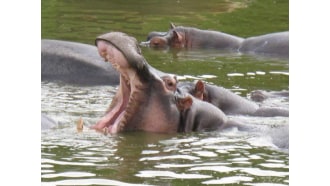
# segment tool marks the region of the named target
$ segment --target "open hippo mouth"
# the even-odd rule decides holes
[[[130,120],[144,98],[144,92],[148,85],[147,82],[150,77],[150,73],[146,62],[141,53],[140,49],[137,45],[136,39],[123,33],[115,32],[110,33],[99,36],[95,41],[100,56],[104,58],[106,62],[110,62],[115,69],[120,73],[120,83],[116,94],[105,116],[95,125],[92,128],[108,133],[116,133],[122,131]]]

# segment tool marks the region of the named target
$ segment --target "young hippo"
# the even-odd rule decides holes
[[[226,114],[235,115],[246,115],[266,117],[282,116],[287,117],[290,115],[288,109],[273,107],[260,107],[254,102],[244,98],[222,87],[206,84],[200,80],[195,83],[197,84],[184,82],[183,83],[179,82],[177,86],[178,92],[187,92],[189,93],[198,99],[208,102],[220,109]]]
[[[246,128],[242,124],[230,119],[219,109],[213,105],[195,98],[187,94],[183,96],[181,95],[176,97],[176,101],[177,107],[181,114],[180,120],[180,124],[177,132],[208,131],[221,130],[230,127],[238,127],[238,129]]]
[[[230,50],[237,51],[244,39],[243,38],[224,33],[217,31],[205,30],[201,30],[196,28],[179,26],[177,27],[172,23],[170,30],[164,35],[159,35],[155,34],[151,37],[148,36],[149,39],[150,37],[149,46],[153,48],[176,48],[180,49],[184,48],[189,49],[211,49]]]

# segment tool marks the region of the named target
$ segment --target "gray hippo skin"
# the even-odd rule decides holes
[[[202,30],[196,28],[179,26],[177,27],[171,23],[171,28],[164,36],[162,32],[150,32],[147,37],[147,42],[141,42],[141,46],[149,46],[152,48],[172,48],[199,49],[211,49],[228,50],[234,52],[239,52],[245,54],[253,54],[272,57],[289,58],[289,33],[288,31],[272,33],[248,38],[243,38],[220,32],[216,31]]]
[[[246,130],[249,128],[243,125],[236,121],[228,118],[222,111],[213,105],[209,104],[208,102],[202,101],[188,94],[182,94],[176,97],[176,103],[178,108],[181,113],[180,124],[178,131],[183,132],[210,131],[221,130],[233,127],[237,127],[240,130]]]
[[[110,64],[104,62],[104,60],[97,54],[97,50],[95,46],[80,43],[65,41],[56,40],[52,40],[43,39],[41,42],[41,81],[60,81],[66,83],[72,84],[87,85],[111,85],[119,83],[119,74],[113,68]]]
[[[229,34],[216,31],[208,30],[201,30],[196,28],[179,26],[177,27],[171,24],[171,29],[164,35],[159,35],[155,34],[151,35],[149,33],[148,38],[150,38],[149,42],[149,46],[153,48],[164,48],[171,47],[169,48],[188,49],[216,49],[233,51],[237,51],[244,39],[240,37],[234,36]],[[158,33],[156,32],[150,32],[153,33]]]
[[[58,123],[54,120],[46,115],[42,113],[41,114],[41,130],[45,130],[54,128],[58,126]]]
[[[239,51],[243,53],[254,54],[268,55],[272,56],[285,57],[285,58],[289,57],[289,32],[287,31],[285,32],[280,32],[263,35],[259,36],[246,38],[239,49]]]
[[[192,120],[186,120],[189,118],[195,118],[193,126],[196,125],[196,119],[200,125],[196,128],[197,131],[206,130],[217,130],[221,129],[222,121],[227,124],[227,118],[220,110],[209,103],[197,100],[192,107],[196,112],[182,117],[181,110],[177,107],[178,93],[174,91],[171,79],[169,75],[161,76],[150,66],[142,55],[136,39],[120,32],[111,32],[100,36],[96,40],[96,44],[99,54],[107,61],[112,64],[115,69],[120,73],[120,84],[117,92],[113,99],[106,113],[92,128],[99,131],[111,133],[117,133],[123,131],[141,130],[150,132],[167,133],[190,131],[194,131],[194,129],[188,130],[182,130],[182,123],[188,126]],[[216,114],[207,114],[210,110],[214,110]],[[213,121],[219,121],[218,123]]]
[[[164,83],[153,70],[150,69],[148,64],[142,55],[136,39],[120,32],[111,32],[97,37],[95,42],[100,56],[113,65],[113,66],[120,74],[120,82],[118,90],[111,103],[106,113],[92,128],[99,131],[106,131],[109,133],[117,133],[123,131],[139,130],[152,132],[167,133],[177,132],[179,122],[180,114],[175,104],[175,97],[172,91],[168,91]]]
[[[187,82],[178,82],[177,87],[178,91],[187,92],[199,99],[210,103],[222,110],[225,114],[232,115],[246,115],[267,117],[280,116],[289,117],[289,111],[288,109],[273,107],[259,107],[256,103],[242,97],[222,87],[207,84],[199,80],[195,83]]]
[[[268,92],[261,90],[255,90],[250,93],[250,99],[256,102],[262,102],[267,99],[272,98],[282,97],[287,98],[289,97],[289,91],[272,91]]]

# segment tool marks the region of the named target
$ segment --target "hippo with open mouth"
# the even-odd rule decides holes
[[[94,125],[90,128],[109,133],[117,133],[123,131],[131,131],[139,130],[151,132],[166,133],[184,132],[221,129],[227,125],[228,117],[219,109],[215,109],[218,114],[210,115],[206,114],[201,116],[197,114],[193,113],[186,116],[182,116],[182,109],[178,108],[178,104],[181,99],[178,99],[179,93],[172,89],[172,83],[171,79],[168,75],[161,77],[159,73],[148,64],[142,55],[136,39],[120,32],[110,32],[96,38],[95,42],[100,56],[104,58],[106,62],[110,62],[115,69],[120,73],[120,82],[118,90],[111,103],[106,114]],[[192,110],[197,110],[206,113],[211,107],[214,108],[214,106],[206,102],[198,105],[198,100],[195,104],[191,104],[187,107]],[[188,118],[193,121],[198,121],[189,127],[186,123]],[[207,119],[208,122],[199,122],[204,121],[201,117],[209,118],[213,116],[213,120]],[[186,125],[185,130],[182,130],[182,125]]]
[[[120,32],[111,32],[97,37],[95,43],[98,49],[100,56],[104,58],[106,62],[110,62],[113,66],[120,74],[120,82],[118,90],[105,116],[91,128],[99,130],[106,130],[110,133],[117,133],[124,130],[140,130],[154,132],[176,132],[179,121],[179,113],[175,105],[175,98],[173,93],[167,89],[164,83],[153,71],[149,70],[147,62],[141,54],[140,48],[138,46],[136,39]]]

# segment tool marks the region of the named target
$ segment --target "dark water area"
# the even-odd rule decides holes
[[[104,114],[116,90],[116,86],[82,87],[57,83],[41,82],[41,111],[58,122],[58,127],[50,130],[43,130],[41,136],[41,179],[42,185],[204,185],[212,184],[219,185],[289,185],[289,118],[285,117],[266,118],[245,116],[234,116],[257,126],[260,130],[252,133],[238,131],[234,129],[222,132],[207,132],[169,135],[140,132],[131,132],[114,135],[103,135],[87,128],[93,124]],[[229,1],[225,0],[197,1],[156,1],[152,0],[142,1],[96,0],[92,1],[82,0],[41,0],[41,38],[64,40],[92,44],[97,36],[110,31],[122,31],[143,42],[150,31],[168,31],[170,21],[177,25],[196,27],[202,29],[216,30],[243,37],[249,37],[269,33],[289,30],[289,1],[263,0],[245,0]],[[269,91],[289,90],[289,60],[285,59],[229,53],[220,53],[216,51],[182,51],[178,53],[142,48],[142,53],[152,66],[162,71],[178,75],[180,80],[190,80],[201,79],[209,83],[224,87],[248,99],[250,91],[258,89]],[[265,105],[289,108],[289,99],[280,97],[265,101]],[[86,127],[82,133],[77,132],[75,126],[79,118],[83,118]]]

